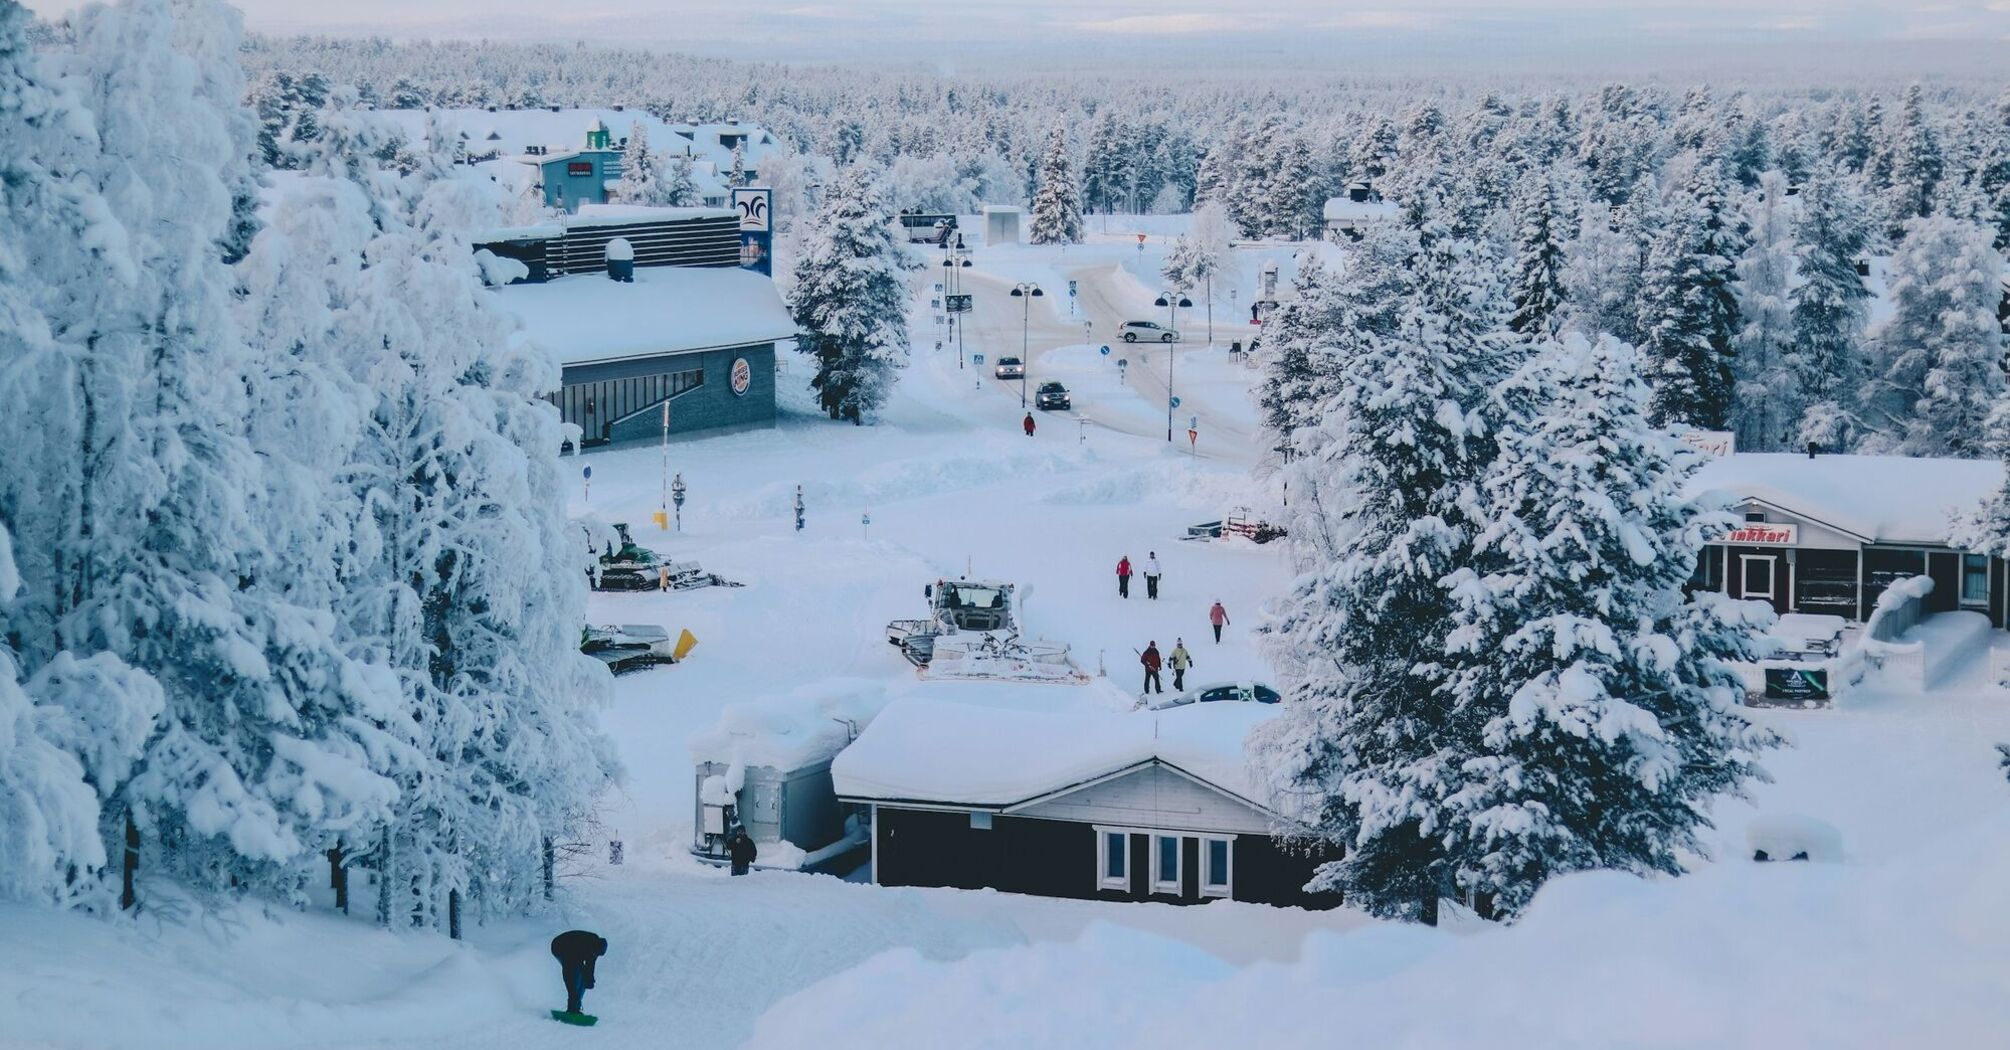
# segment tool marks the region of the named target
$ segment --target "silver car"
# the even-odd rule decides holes
[[[994,369],[995,377],[1001,379],[1013,379],[1022,377],[1024,373],[1023,361],[1017,356],[1008,356],[999,358]]]
[[[1150,321],[1131,321],[1123,324],[1120,329],[1122,340],[1128,343],[1143,341],[1154,341],[1170,343],[1177,341],[1180,335],[1177,331]]]

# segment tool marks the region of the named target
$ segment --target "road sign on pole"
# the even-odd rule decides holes
[[[1111,352],[1111,347],[1107,345],[1102,345],[1100,348],[1100,354],[1103,356],[1108,356]]]
[[[1177,409],[1181,404],[1181,400],[1177,395],[1169,397],[1169,408]]]

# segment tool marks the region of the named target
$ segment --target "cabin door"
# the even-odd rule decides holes
[[[1785,604],[1778,555],[1743,554],[1739,556],[1741,597],[1747,600],[1764,600],[1781,610]]]

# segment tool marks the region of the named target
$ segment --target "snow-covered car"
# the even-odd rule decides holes
[[[1015,356],[999,357],[993,373],[998,379],[1018,379],[1024,375],[1024,366],[1021,358]]]
[[[1160,710],[1197,703],[1228,702],[1249,702],[1274,705],[1281,701],[1280,695],[1268,684],[1244,681],[1216,683],[1197,687],[1184,692],[1156,699],[1149,705],[1151,709]]]
[[[1156,341],[1168,343],[1174,342],[1180,337],[1177,331],[1150,321],[1130,321],[1123,324],[1120,330],[1122,340],[1130,344],[1140,341]]]
[[[1071,408],[1070,394],[1064,385],[1056,381],[1048,381],[1041,384],[1036,394],[1035,401],[1036,407],[1043,410],[1062,410]]]

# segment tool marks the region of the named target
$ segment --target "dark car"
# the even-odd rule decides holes
[[[1036,407],[1043,410],[1069,409],[1071,405],[1070,395],[1064,385],[1054,380],[1040,384],[1035,400]]]

